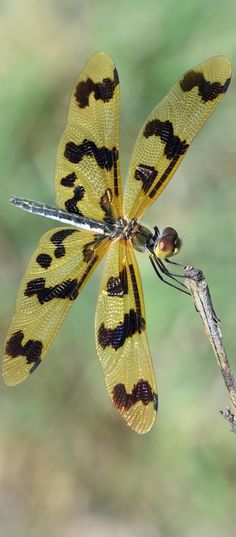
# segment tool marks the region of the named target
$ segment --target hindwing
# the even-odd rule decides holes
[[[37,248],[30,259],[26,272],[23,278],[18,292],[15,311],[6,339],[3,363],[3,380],[8,385],[18,384],[31,374],[41,362],[70,308],[102,257],[110,243],[109,239],[102,239],[90,232],[85,231],[81,232],[73,228],[56,228],[43,235]]]
[[[139,433],[145,433],[151,428],[155,419],[157,408],[157,394],[155,378],[147,340],[144,301],[140,276],[131,241],[118,240],[111,245],[103,272],[97,307],[95,325],[97,354],[103,370],[107,391],[114,405],[132,429]]]

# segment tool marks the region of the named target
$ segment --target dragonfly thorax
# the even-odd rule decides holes
[[[126,239],[132,239],[133,235],[134,237],[138,231],[140,227],[140,226],[137,221],[137,220],[134,219],[128,220],[124,218],[123,218],[119,220],[120,226],[120,232],[122,239],[128,240]]]

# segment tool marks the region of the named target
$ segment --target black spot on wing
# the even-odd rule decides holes
[[[42,305],[54,299],[68,299],[72,301],[76,299],[78,295],[78,283],[77,279],[70,280],[70,279],[63,281],[57,285],[53,286],[46,287],[46,280],[43,278],[36,278],[36,279],[29,281],[25,290],[25,296],[31,297],[36,295],[40,304]]]
[[[73,229],[61,229],[53,234],[50,239],[51,241],[56,247],[54,251],[54,254],[56,258],[60,258],[64,256],[66,252],[65,247],[62,242],[69,236],[74,233],[78,233],[80,231]]]
[[[191,91],[194,87],[198,87],[198,93],[201,98],[204,102],[211,101],[215,99],[221,94],[226,92],[230,83],[230,78],[227,79],[223,85],[218,82],[211,82],[205,79],[204,74],[199,72],[192,70],[185,74],[183,78],[180,82],[181,89],[185,92]]]
[[[160,121],[159,119],[155,119],[148,122],[145,127],[143,133],[146,139],[152,136],[158,136],[165,145],[164,153],[168,159],[172,159],[176,154],[183,155],[186,151],[189,145],[186,140],[182,140],[176,135],[174,135],[173,127],[172,123],[168,120],[164,121]]]
[[[63,299],[68,299],[71,301],[75,300],[78,296],[80,287],[81,287],[98,259],[97,254],[96,256],[94,248],[92,251],[92,255],[89,255],[87,261],[88,265],[82,274],[79,280],[76,278],[72,280],[70,279],[63,281],[57,285],[53,286],[46,287],[46,282],[45,278],[37,278],[28,282],[27,286],[25,290],[25,296],[31,297],[36,295],[40,304],[42,305],[56,298]],[[101,242],[104,237],[97,236],[92,244],[96,245]]]
[[[10,337],[6,344],[6,353],[13,358],[16,358],[20,356],[25,356],[28,364],[34,363],[29,373],[34,371],[41,361],[41,356],[43,345],[41,341],[37,340],[29,339],[23,346],[22,343],[24,336],[23,330],[18,330]]]
[[[76,176],[75,172],[73,172],[69,174],[61,179],[60,183],[62,186],[69,187],[69,188],[73,187],[76,179],[77,179],[77,174]]]
[[[180,155],[176,154],[160,178],[157,182],[156,184],[148,195],[151,199],[153,198],[161,187],[162,185],[168,177],[169,175],[172,171],[178,161],[180,157]]]
[[[83,158],[86,157],[94,158],[98,166],[102,169],[109,171],[113,169],[114,179],[114,194],[117,198],[119,195],[118,172],[117,164],[119,157],[119,153],[118,148],[114,147],[110,149],[104,146],[99,147],[92,141],[84,139],[82,143],[77,145],[72,141],[68,142],[65,147],[64,156],[72,163],[77,164],[82,161]],[[74,206],[73,201],[69,209],[67,207],[67,211],[74,212]]]
[[[87,262],[88,264],[95,254],[95,251],[98,246],[101,242],[102,239],[104,239],[104,236],[99,234],[95,236],[93,240],[85,244],[82,251],[83,255],[83,261]]]
[[[113,297],[121,297],[121,298],[126,294],[128,293],[128,285],[127,270],[125,266],[119,273],[119,276],[116,277],[112,276],[108,279],[106,290],[108,296]]]
[[[141,401],[144,406],[146,406],[152,402],[155,410],[157,411],[158,403],[158,399],[157,394],[153,392],[151,387],[148,381],[141,379],[133,387],[132,391],[129,393],[126,389],[125,384],[120,383],[115,386],[113,390],[113,400],[114,404],[118,410],[123,411],[123,410],[127,411],[134,405],[138,402]]]
[[[112,203],[113,199],[113,196],[112,191],[109,187],[101,197],[99,204],[99,205],[104,212],[105,213],[104,220],[104,221],[108,221],[110,222],[114,220],[114,215]]]
[[[149,189],[153,183],[157,176],[158,172],[155,168],[155,167],[140,163],[136,168],[134,176],[136,180],[141,181],[142,181],[142,189],[146,194]]]
[[[40,364],[41,363],[41,359],[39,358],[36,360],[35,361],[29,372],[30,372],[31,375]]]
[[[130,309],[129,313],[125,313],[123,322],[121,322],[114,328],[106,328],[103,322],[99,328],[98,335],[98,341],[102,348],[104,349],[110,345],[115,351],[123,346],[127,338],[132,337],[136,332],[141,333],[145,328],[145,319],[139,316],[134,309]]]
[[[86,279],[93,267],[97,261],[98,260],[98,256],[94,255],[94,257],[93,257],[83,273],[79,281],[78,282],[78,289],[80,289],[80,288]]]
[[[118,177],[118,173],[117,162],[119,158],[119,153],[117,149],[115,148],[113,148],[113,152],[114,160],[113,158],[114,176],[114,193],[117,198],[119,195],[119,190]]]
[[[116,66],[113,71],[114,79],[115,86],[117,86],[119,83],[119,79],[118,72],[116,68]]]
[[[44,253],[37,255],[36,261],[41,267],[46,269],[49,268],[52,262],[52,257],[48,254]]]
[[[89,97],[92,92],[96,100],[100,100],[104,102],[108,102],[112,99],[114,94],[115,88],[119,83],[118,73],[115,67],[113,73],[113,78],[105,78],[100,82],[94,82],[90,77],[85,81],[80,81],[77,85],[75,91],[75,97],[78,104],[80,108],[84,108],[89,105]]]
[[[83,248],[83,260],[88,263],[92,258],[94,254],[94,250],[93,245],[94,245],[94,241],[90,241],[92,242],[86,244]]]
[[[80,210],[77,205],[77,203],[83,199],[85,192],[84,186],[78,185],[74,188],[73,193],[73,197],[69,199],[65,202],[65,206],[68,212],[78,214],[82,216],[83,216],[83,214]]]
[[[133,264],[129,264],[129,267],[131,279],[133,290],[134,297],[135,301],[136,312],[137,316],[141,319],[142,312],[141,311],[141,307],[140,296],[134,268]]]
[[[84,139],[82,143],[77,145],[72,141],[67,143],[65,148],[64,155],[71,163],[77,164],[85,157],[90,157],[95,159],[99,167],[106,170],[110,171],[116,162],[117,162],[119,153],[115,146],[111,150],[104,146],[99,147],[92,141]]]

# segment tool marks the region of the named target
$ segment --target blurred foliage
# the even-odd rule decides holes
[[[145,294],[150,345],[159,382],[160,404],[159,419],[150,433],[141,438],[128,429],[113,409],[106,395],[101,372],[96,360],[93,325],[100,270],[95,273],[63,326],[42,367],[28,382],[13,389],[1,386],[0,457],[0,536],[39,537],[46,535],[58,537],[93,536],[228,537],[234,534],[236,521],[235,506],[236,489],[235,438],[216,412],[227,405],[228,398],[215,361],[191,300],[158,282],[148,261],[139,256]],[[112,56],[117,65],[121,82],[121,147],[123,175],[137,133],[150,110],[184,71],[211,55],[226,54],[236,64],[235,18],[236,4],[231,0],[226,3],[200,0],[185,2],[153,0],[119,1],[47,0],[2,0],[0,4],[1,79],[0,92],[1,114],[1,210],[0,214],[1,274],[0,331],[3,339],[13,310],[17,287],[28,258],[42,233],[53,226],[50,222],[19,211],[7,203],[11,194],[53,203],[53,178],[56,147],[65,123],[67,104],[74,81],[87,58],[97,50],[104,50]],[[202,267],[210,284],[214,302],[222,320],[222,329],[229,356],[235,369],[235,287],[236,191],[235,187],[236,107],[235,100],[236,86],[234,78],[222,104],[200,134],[173,181],[146,216],[146,225],[175,226],[185,241],[180,261]]]

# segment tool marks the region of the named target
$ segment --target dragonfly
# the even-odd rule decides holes
[[[179,253],[182,242],[176,231],[170,227],[149,229],[140,223],[140,219],[159,196],[174,174],[195,136],[221,100],[230,83],[231,71],[230,61],[224,55],[210,58],[185,73],[149,115],[136,140],[128,169],[124,195],[122,191],[119,151],[119,120],[120,90],[117,69],[107,53],[99,52],[92,56],[85,66],[74,87],[69,106],[68,120],[57,151],[55,179],[56,207],[43,203],[17,197],[11,197],[12,204],[27,211],[56,220],[62,225],[43,234],[29,262],[18,291],[15,311],[6,339],[3,363],[3,379],[6,385],[16,385],[28,377],[40,365],[68,312],[103,257],[107,254],[102,274],[95,319],[96,352],[103,371],[107,392],[113,404],[129,426],[138,433],[145,433],[152,428],[158,409],[157,387],[147,338],[144,300],[141,279],[135,252],[143,252],[148,256],[157,275],[166,283],[187,292],[182,280],[169,270],[172,255]]]

